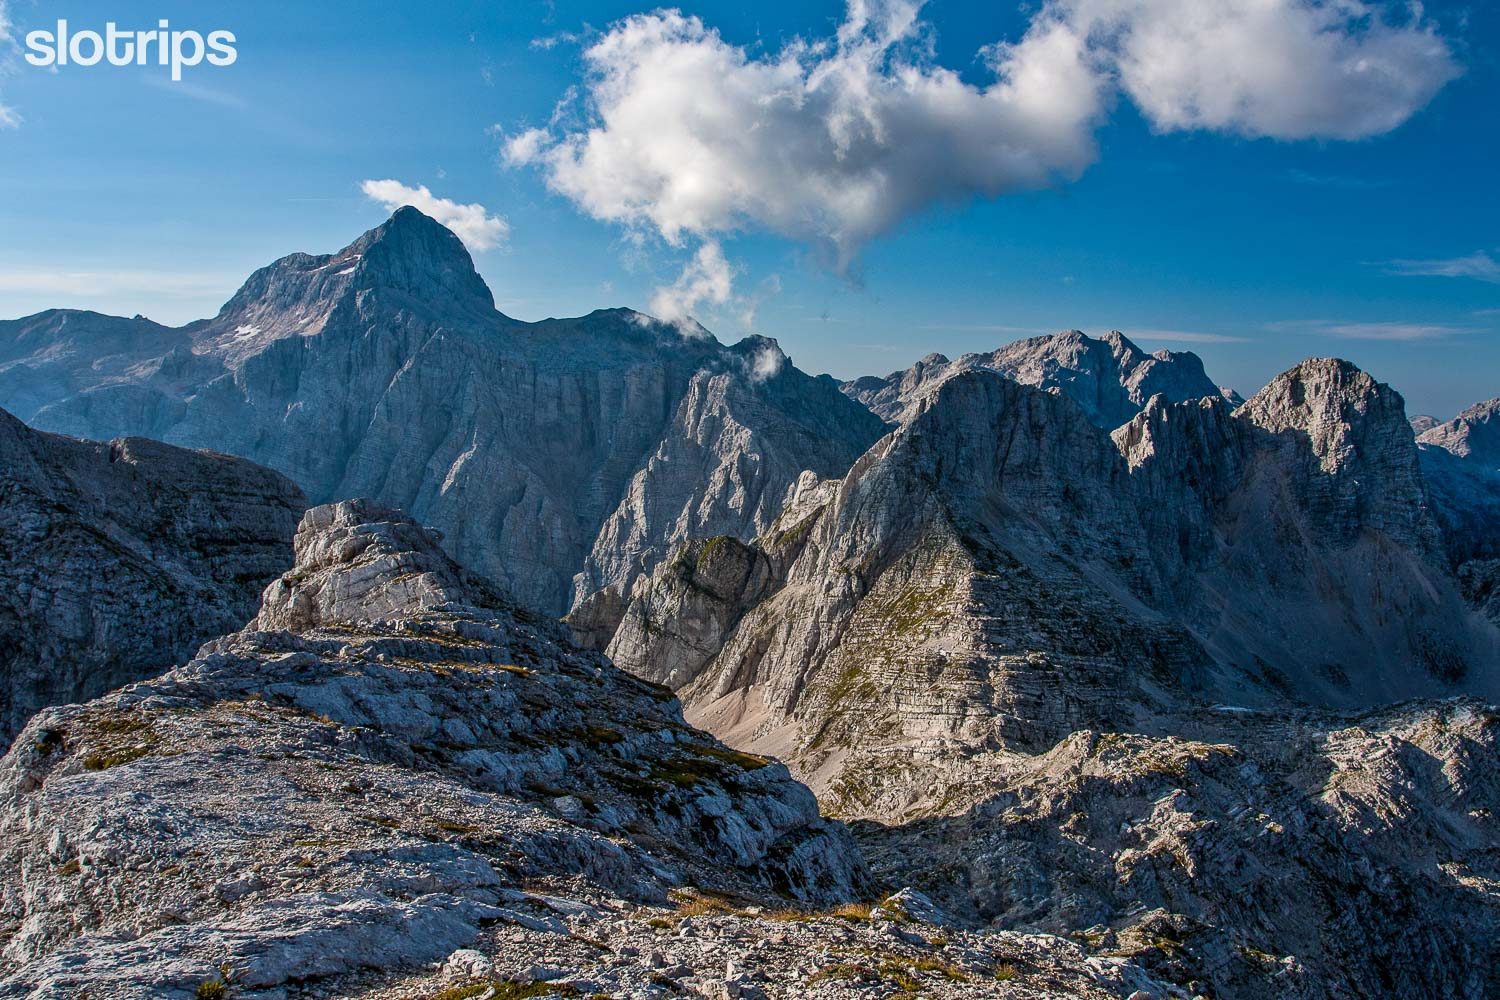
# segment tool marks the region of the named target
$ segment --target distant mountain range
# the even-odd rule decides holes
[[[561,614],[576,591],[627,583],[692,534],[754,535],[767,526],[802,469],[838,476],[885,431],[880,420],[842,394],[833,379],[808,377],[790,364],[773,341],[754,336],[730,348],[627,310],[599,311],[577,319],[521,323],[499,313],[458,237],[409,207],[335,255],[292,254],[255,273],[215,318],[172,330],[147,321],[62,310],[0,324],[0,405],[35,427],[95,439],[134,435],[244,456],[291,476],[314,502],[366,495],[406,510],[443,532],[450,550],[534,607]]]
[[[1400,393],[1339,358],[1302,360],[1247,400],[1213,382],[1194,353],[1145,353],[1122,334],[1062,333],[842,384],[799,371],[773,340],[751,336],[734,345],[624,309],[526,324],[501,315],[458,238],[411,208],[332,255],[292,254],[255,273],[215,318],[180,327],[65,310],[0,323],[0,408],[0,514],[11,597],[0,596],[0,738],[47,705],[105,697],[37,715],[1,769],[1,821],[0,870],[37,870],[53,847],[26,816],[44,815],[75,839],[90,814],[70,783],[82,772],[124,770],[88,784],[125,840],[133,799],[159,787],[165,824],[224,806],[196,776],[154,757],[167,740],[209,760],[245,710],[257,718],[256,793],[294,803],[276,835],[316,845],[330,874],[359,852],[358,879],[317,883],[370,900],[361,935],[419,918],[464,941],[505,900],[475,859],[549,844],[519,878],[562,879],[580,865],[589,911],[620,884],[641,901],[712,884],[717,933],[779,900],[819,906],[869,891],[870,877],[921,888],[894,917],[972,933],[939,992],[1001,975],[996,927],[1071,935],[1076,954],[1028,937],[1025,948],[1081,995],[1255,997],[1486,995],[1488,955],[1500,926],[1500,782],[1500,524],[1500,399],[1446,421],[1408,416]],[[6,958],[66,996],[94,950],[83,933],[129,920],[138,904],[93,904],[94,924],[8,896],[0,904]],[[184,949],[206,957],[225,903],[254,902],[243,948],[275,951],[291,920],[322,928],[291,874],[184,893]],[[436,774],[440,787],[413,796],[452,840],[502,828],[504,843],[437,857],[412,846],[440,834],[381,812],[407,852],[320,810],[324,764],[371,802]],[[757,979],[776,997],[844,979],[918,989],[878,962],[845,956]],[[214,826],[215,850],[250,864],[302,865]],[[841,928],[809,918],[807,948],[836,948]],[[592,928],[640,958],[628,920]],[[403,907],[407,884],[459,900]],[[124,947],[98,967],[106,980],[142,954]],[[624,962],[632,989],[673,977]],[[822,821],[795,777],[856,832]],[[266,988],[312,974],[289,957]],[[397,962],[439,959],[405,938]],[[121,884],[146,899],[161,886],[143,875]],[[61,870],[47,884],[81,908]],[[896,933],[908,950],[949,946]],[[474,802],[482,825],[454,812]]]

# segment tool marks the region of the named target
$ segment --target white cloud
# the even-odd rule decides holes
[[[1445,259],[1423,260],[1397,260],[1389,263],[1390,273],[1406,276],[1429,276],[1469,278],[1491,283],[1500,283],[1500,261],[1496,261],[1490,254],[1480,251],[1468,256]]]
[[[509,225],[502,217],[490,214],[484,206],[478,203],[462,204],[433,195],[426,186],[410,187],[395,180],[365,180],[360,184],[364,194],[392,211],[404,206],[414,207],[452,230],[473,251],[489,250],[505,242],[509,234]]]
[[[702,329],[692,317],[705,305],[718,306],[729,302],[732,294],[733,271],[718,242],[711,240],[701,245],[675,282],[657,290],[649,308],[658,318],[678,326],[684,333],[695,334]]]
[[[1139,329],[1130,331],[1126,334],[1133,340],[1139,340],[1160,342],[1203,343],[1240,343],[1249,342],[1249,338],[1218,333],[1156,329]]]
[[[548,126],[515,134],[502,148],[509,164],[536,166],[551,187],[589,215],[678,243],[761,229],[823,248],[836,269],[847,268],[863,244],[934,204],[1040,188],[1077,178],[1097,158],[1094,134],[1118,91],[1130,97],[1158,131],[1205,129],[1256,137],[1356,139],[1390,131],[1422,108],[1459,70],[1448,44],[1415,3],[1400,17],[1363,0],[1044,0],[1021,39],[984,49],[985,81],[975,85],[933,61],[930,33],[915,0],[850,0],[846,19],[832,38],[797,40],[764,54],[731,44],[701,20],[672,9],[631,16],[615,24],[585,49],[581,108],[564,101]]]
[[[1476,329],[1437,323],[1405,322],[1394,321],[1380,322],[1357,322],[1326,320],[1305,320],[1267,324],[1270,330],[1286,333],[1321,335],[1341,339],[1398,342],[1431,340],[1476,333]]]
[[[1402,17],[1392,20],[1388,3],[1357,0],[1048,0],[1041,17],[1056,19],[1089,38],[1090,47],[1109,65],[1121,88],[1157,129],[1164,131],[1202,129],[1281,139],[1359,139],[1391,131],[1424,107],[1460,71],[1449,46],[1416,3],[1402,6]]]
[[[1079,40],[1065,23],[1043,22],[1018,43],[989,50],[990,83],[977,88],[927,59],[920,44],[924,28],[909,0],[869,3],[856,0],[835,39],[791,43],[775,54],[759,57],[727,42],[700,20],[672,10],[636,15],[621,21],[586,49],[588,122],[582,129],[531,129],[510,139],[504,150],[509,163],[540,166],[551,187],[597,218],[657,232],[671,243],[757,227],[824,247],[837,267],[847,266],[861,244],[934,202],[1036,188],[1078,176],[1096,157],[1092,128],[1105,106],[1102,84]]]
[[[752,383],[763,383],[777,376],[786,366],[789,359],[773,341],[759,347],[747,360],[746,367],[747,375]]]

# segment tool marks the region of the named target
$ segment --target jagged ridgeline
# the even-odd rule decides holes
[[[546,902],[543,886],[619,909],[668,901],[668,891],[689,886],[771,910],[851,902],[871,895],[868,873],[845,827],[821,820],[814,797],[780,763],[738,752],[685,725],[672,692],[626,674],[568,640],[559,624],[518,607],[451,561],[423,529],[399,513],[360,500],[311,509],[296,533],[296,565],[267,588],[259,614],[245,629],[209,643],[187,664],[89,703],[45,710],[31,721],[0,769],[0,876],[12,888],[4,896],[5,962],[0,996],[184,997],[223,967],[248,995],[306,980],[412,967],[444,958],[494,924],[561,926],[551,914],[571,912],[564,901]]]
[[[255,273],[215,318],[178,328],[75,311],[55,311],[0,325],[0,404],[37,428],[97,439],[134,435],[244,456],[290,476],[314,503],[365,495],[405,510],[443,532],[450,552],[534,608],[561,615],[575,594],[629,583],[688,537],[722,534],[751,537],[768,527],[799,472],[839,475],[886,430],[878,417],[841,393],[832,378],[812,378],[794,367],[771,339],[752,337],[726,348],[705,331],[685,332],[628,310],[603,310],[575,319],[522,323],[501,314],[458,237],[415,209],[406,208],[335,255],[292,254]]]
[[[255,612],[261,590],[288,566],[296,524],[306,504],[301,491],[285,477],[240,458],[182,449],[135,437],[100,444],[34,431],[0,409],[0,749],[43,706],[94,698],[120,685],[152,676],[189,657],[201,643],[241,626]]]
[[[180,328],[68,310],[1,323],[0,428],[2,737],[32,718],[0,766],[0,884],[0,997],[189,995],[226,977],[246,996],[470,997],[547,995],[1190,997],[1490,996],[1499,919],[1497,699],[1500,681],[1500,401],[1409,423],[1401,395],[1343,360],[1310,359],[1245,400],[1211,381],[1198,358],[1073,331],[843,384],[800,372],[769,338],[723,345],[706,332],[617,309],[527,324],[502,315],[455,235],[406,208],[335,255],[293,254],[255,273],[216,317]]]

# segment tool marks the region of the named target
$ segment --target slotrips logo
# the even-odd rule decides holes
[[[102,63],[120,67],[152,65],[169,68],[172,81],[182,81],[183,67],[195,67],[205,63],[220,67],[233,65],[238,58],[236,34],[226,30],[214,30],[205,35],[193,30],[173,30],[165,18],[153,30],[123,30],[112,21],[106,24],[103,32],[91,30],[73,31],[66,20],[59,19],[54,30],[33,30],[26,35],[26,60],[36,67],[96,66]]]

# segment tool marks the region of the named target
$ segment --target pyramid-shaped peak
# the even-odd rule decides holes
[[[367,232],[337,256],[353,260],[358,256],[361,275],[375,284],[404,291],[426,299],[450,297],[467,304],[482,304],[493,309],[493,295],[475,269],[472,257],[460,238],[450,229],[414,207],[405,206],[396,210],[386,222]]]

